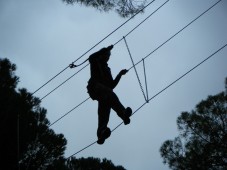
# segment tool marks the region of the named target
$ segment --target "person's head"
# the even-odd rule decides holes
[[[100,55],[100,59],[102,62],[106,62],[107,63],[109,59],[111,54],[111,50],[113,47],[113,45],[111,45],[105,48],[103,48],[99,51]]]

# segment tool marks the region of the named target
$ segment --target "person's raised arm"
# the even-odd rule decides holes
[[[121,70],[114,80],[113,83],[113,89],[116,87],[120,80],[123,74],[124,75],[129,71],[126,69],[122,69],[124,70]]]

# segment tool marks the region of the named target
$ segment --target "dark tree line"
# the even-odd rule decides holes
[[[213,96],[208,96],[207,100],[202,100],[196,107],[195,109],[190,112],[182,112],[178,118],[177,123],[180,134],[173,140],[168,140],[164,142],[160,149],[161,156],[163,157],[164,163],[167,163],[171,169],[178,170],[226,170],[227,168],[227,80],[226,78],[225,87],[225,91]]]
[[[92,158],[85,159],[83,158],[79,159],[73,158],[67,161],[64,157],[64,152],[66,148],[67,141],[63,134],[56,134],[53,130],[49,128],[50,123],[46,117],[47,111],[46,109],[40,106],[41,102],[39,98],[35,97],[24,88],[20,89],[16,88],[20,78],[15,75],[16,65],[11,63],[8,59],[0,59],[0,130],[1,134],[0,147],[1,162],[0,169],[4,168],[10,170],[19,169],[44,169],[53,170],[51,169],[66,170],[79,169],[84,170],[88,168],[91,169],[104,169],[123,170],[124,168],[120,166],[115,167],[111,161],[104,159],[102,162],[98,159]]]
[[[105,158],[101,160],[98,158],[89,157],[87,158],[83,158],[75,159],[77,158],[72,158],[69,160],[65,161],[65,166],[60,170],[125,170],[125,168],[121,166],[115,166],[112,162],[112,161],[105,159]],[[50,166],[48,170],[52,170],[53,168]],[[55,162],[58,164],[59,164],[59,162]],[[55,165],[54,165],[55,167],[57,166]],[[59,168],[61,167],[59,166],[58,166]]]
[[[19,89],[16,88],[19,81],[19,79],[15,74],[16,68],[16,64],[11,64],[9,60],[5,59],[0,59],[0,104],[1,126],[1,130],[2,138],[0,146],[1,148],[1,155],[5,161],[2,162],[7,164],[5,167],[9,166],[13,166],[12,169],[16,168],[20,159],[20,167],[25,170],[29,165],[29,168],[34,169],[38,167],[42,169],[52,164],[53,160],[58,160],[64,153],[66,145],[66,140],[62,134],[55,134],[53,130],[48,128],[49,122],[46,116],[47,110],[41,107],[40,106],[40,100],[29,93],[25,88]]]

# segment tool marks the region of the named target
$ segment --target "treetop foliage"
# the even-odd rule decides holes
[[[221,170],[227,169],[227,80],[226,78],[225,85],[226,90],[216,95],[212,96],[210,95],[206,100],[202,100],[199,104],[196,105],[195,109],[190,112],[182,112],[177,121],[177,125],[180,133],[178,137],[173,140],[168,140],[164,142],[160,149],[161,156],[163,157],[164,163],[168,163],[169,167],[172,169],[184,169],[189,170],[198,169],[203,170],[214,169]]]
[[[142,9],[144,8],[146,1],[146,0],[139,1],[133,0],[91,0],[62,0],[62,1],[67,3],[68,4],[79,4],[84,5],[88,7],[92,7],[98,9],[96,10],[107,12],[111,10],[115,10],[121,17],[128,17],[133,15],[137,13]]]

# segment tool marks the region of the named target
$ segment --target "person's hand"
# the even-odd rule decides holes
[[[121,70],[119,74],[121,75],[125,75],[128,71],[127,69],[122,69],[124,70]]]
[[[107,48],[109,51],[113,49],[114,46],[112,45],[108,46]]]

